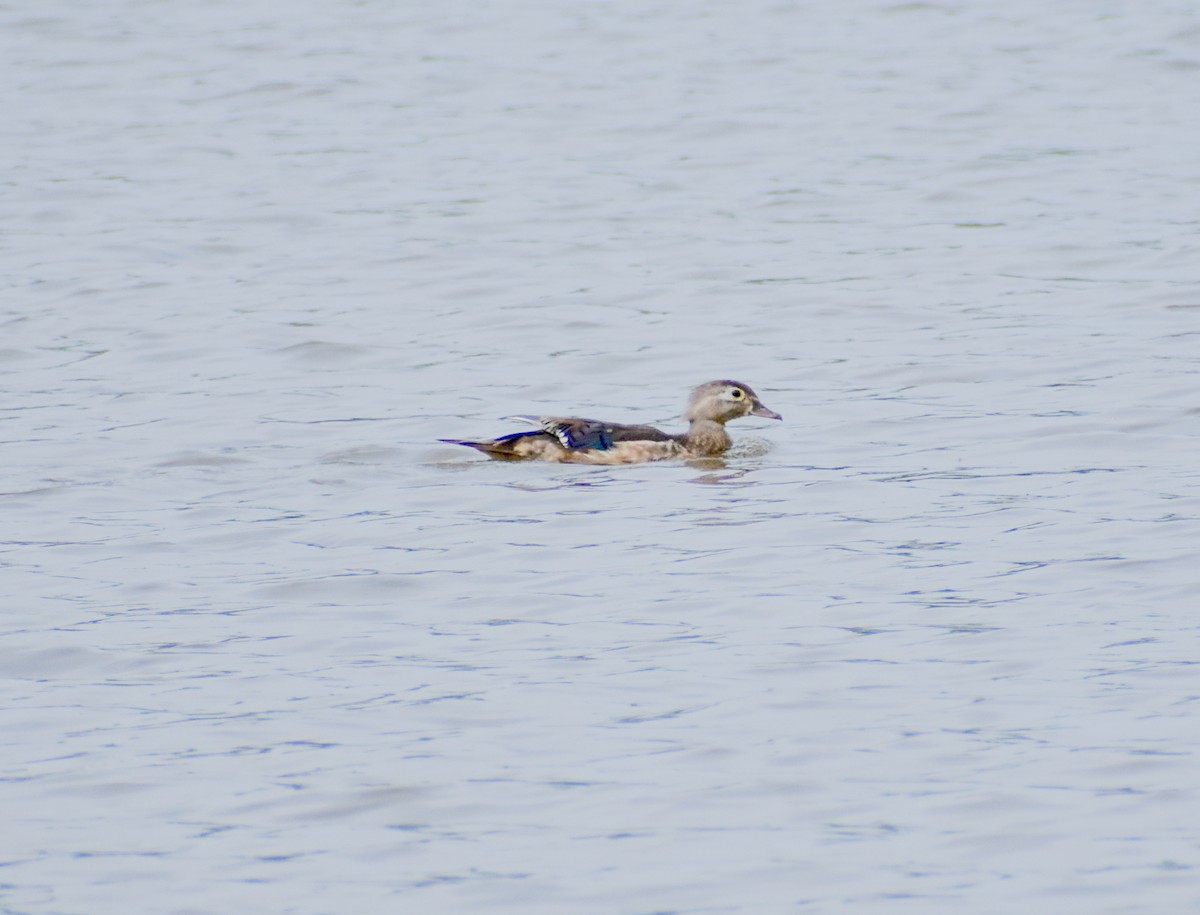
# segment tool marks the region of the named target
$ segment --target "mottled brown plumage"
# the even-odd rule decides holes
[[[720,380],[706,383],[693,390],[683,418],[690,423],[687,432],[672,435],[650,426],[617,424],[574,417],[511,417],[537,426],[535,430],[508,434],[495,439],[478,441],[442,439],[446,442],[471,447],[497,459],[603,464],[635,463],[672,458],[714,457],[724,453],[732,443],[724,427],[726,422],[743,416],[752,415],[779,420],[781,416],[763,405],[753,390],[740,382]]]

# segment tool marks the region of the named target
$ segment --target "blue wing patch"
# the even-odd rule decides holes
[[[570,450],[588,449],[607,450],[613,445],[612,430],[599,422],[571,419],[573,420],[550,420],[543,423],[543,429],[555,436],[564,447]]]
[[[582,450],[586,449],[607,450],[614,445],[614,429],[611,424],[581,418],[539,417],[524,415],[514,415],[506,418],[529,423],[538,427],[537,431],[524,431],[504,436],[496,441],[504,441],[544,433],[552,435],[567,450]]]

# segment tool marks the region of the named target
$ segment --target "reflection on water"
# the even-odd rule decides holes
[[[714,472],[702,473],[690,481],[694,483],[712,485],[728,484],[739,480],[751,472],[746,469],[731,469],[726,472]],[[727,465],[722,461],[706,461],[702,462],[688,462],[697,469],[716,471],[724,469]]]
[[[623,7],[331,4],[48,3],[4,12],[12,167],[0,326],[4,620],[5,911],[743,911],[840,910],[989,911],[1186,912],[1196,908],[1193,642],[1199,507],[1196,410],[1194,153],[1178,139],[1196,111],[1194,16],[1183,7],[884,4]],[[680,395],[700,378],[745,377],[788,422],[740,422],[723,459],[600,468],[493,462],[436,441],[510,413],[601,409],[677,429]]]

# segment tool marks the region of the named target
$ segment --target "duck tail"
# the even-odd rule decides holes
[[[490,440],[479,441],[451,439],[438,439],[442,442],[473,448],[493,458],[506,459],[519,459],[529,456],[522,450],[518,450],[517,443],[529,437],[542,434],[537,432],[521,432]]]
[[[485,453],[493,453],[496,443],[491,441],[477,441],[450,439],[439,439],[438,441],[449,444],[453,444],[473,448]]]

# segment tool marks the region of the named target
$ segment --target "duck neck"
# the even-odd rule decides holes
[[[687,449],[693,453],[705,455],[716,455],[724,452],[731,446],[731,440],[722,423],[707,419],[696,419],[691,422],[689,429],[683,436],[683,442]]]

